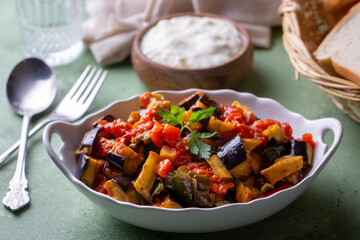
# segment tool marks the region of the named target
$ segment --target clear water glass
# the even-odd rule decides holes
[[[23,50],[26,57],[37,57],[42,59],[51,66],[55,66],[65,64],[70,62],[77,58],[82,52],[84,47],[82,41],[81,27],[82,15],[82,0],[16,0],[17,10],[22,41]]]

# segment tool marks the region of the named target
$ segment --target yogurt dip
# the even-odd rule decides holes
[[[141,42],[141,49],[145,56],[155,62],[168,66],[178,68],[205,68],[217,66],[227,61],[237,54],[243,48],[244,44],[243,36],[233,23],[222,19],[209,17],[187,16],[180,16],[159,21],[156,25],[146,32]]]

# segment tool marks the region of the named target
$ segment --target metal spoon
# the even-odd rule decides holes
[[[9,191],[3,199],[3,204],[13,211],[18,210],[30,202],[29,192],[25,190],[28,188],[28,182],[25,175],[25,169],[26,149],[29,124],[32,116],[41,112],[48,108],[55,98],[57,85],[56,82],[56,77],[48,65],[41,60],[36,58],[29,58],[18,63],[12,71],[8,79],[7,86],[7,94],[8,100],[14,111],[23,116],[23,122],[22,126],[19,151],[15,173],[9,184]]]

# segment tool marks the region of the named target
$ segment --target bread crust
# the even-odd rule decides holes
[[[336,49],[330,47],[332,39],[337,39],[338,37],[336,35],[343,25],[347,23],[352,17],[353,12],[360,10],[360,1],[350,9],[346,16],[342,18],[324,39],[318,47],[313,53],[314,56],[320,64],[324,69],[326,71],[331,75],[337,76],[339,74],[344,77],[354,82],[360,86],[360,72],[358,73],[341,64],[340,62],[336,61],[334,56],[340,51],[343,51],[342,46],[336,47]],[[354,26],[357,27],[359,26]]]
[[[360,86],[360,74],[355,72],[352,70],[342,65],[336,61],[337,60],[332,59],[332,65],[336,72],[340,74],[342,76],[349,80],[350,80]]]

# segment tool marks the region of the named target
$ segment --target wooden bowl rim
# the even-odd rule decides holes
[[[209,13],[181,12],[183,13],[175,13],[160,17],[150,23],[136,35],[133,44],[133,48],[140,57],[149,64],[154,66],[158,68],[167,69],[175,71],[184,71],[188,72],[195,71],[207,71],[217,69],[229,64],[233,62],[243,56],[249,48],[251,43],[250,42],[250,38],[248,33],[246,29],[239,23],[229,18],[220,15]],[[150,59],[143,53],[141,49],[140,44],[145,33],[153,27],[160,21],[164,19],[170,19],[175,17],[179,17],[182,16],[191,16],[206,17],[222,19],[227,21],[235,25],[235,26],[243,37],[244,45],[237,54],[221,64],[210,67],[202,68],[190,68],[174,67],[161,64]]]

